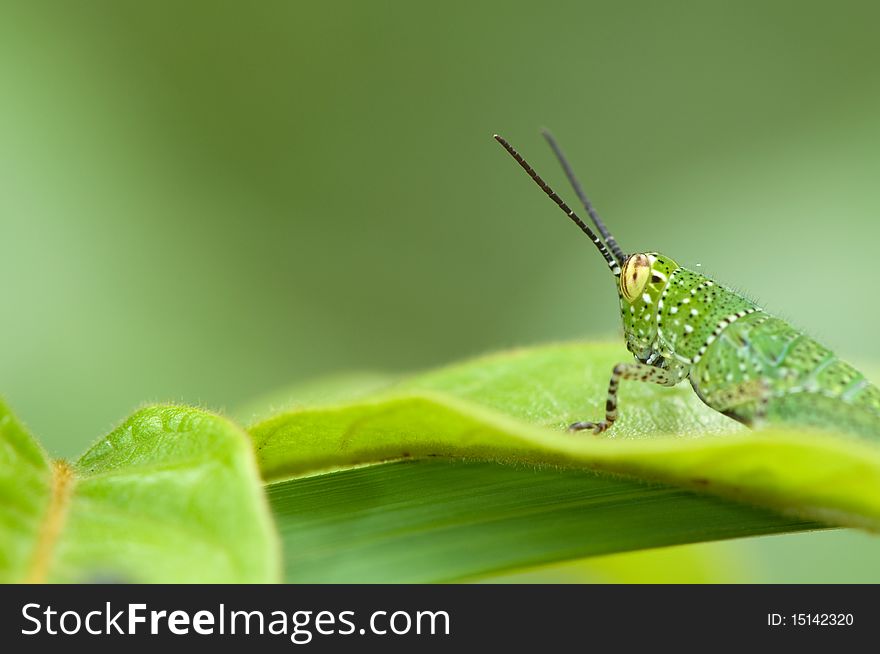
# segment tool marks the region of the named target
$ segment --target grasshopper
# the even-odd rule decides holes
[[[687,379],[698,397],[709,407],[751,427],[767,423],[843,431],[866,437],[880,437],[880,390],[860,372],[819,343],[736,292],[656,251],[625,254],[591,204],[554,137],[547,131],[542,132],[599,234],[592,230],[501,135],[494,137],[548,196],[592,241],[612,272],[617,287],[627,349],[633,354],[634,361],[617,363],[611,373],[603,420],[574,422],[570,431],[592,430],[596,435],[609,429],[618,418],[618,391],[621,380],[633,380],[671,387]]]

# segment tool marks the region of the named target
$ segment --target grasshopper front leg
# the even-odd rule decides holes
[[[673,386],[680,381],[680,377],[665,369],[637,362],[618,363],[613,369],[609,384],[606,406],[605,419],[599,422],[592,422],[586,421],[576,422],[569,426],[569,431],[575,432],[590,429],[597,435],[609,429],[618,417],[617,404],[617,396],[620,379],[657,383],[664,386]]]

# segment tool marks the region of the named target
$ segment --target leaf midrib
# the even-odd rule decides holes
[[[70,503],[70,498],[77,479],[72,467],[65,461],[58,460],[51,463],[52,474],[51,481],[51,490],[47,509],[40,526],[33,557],[25,574],[24,581],[28,583],[45,583],[47,579],[51,561],[53,557],[58,539],[65,523]]]

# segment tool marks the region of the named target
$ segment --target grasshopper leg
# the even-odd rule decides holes
[[[765,423],[770,399],[772,394],[767,382],[763,380],[746,381],[717,391],[712,396],[713,408],[729,416],[744,422],[752,427],[758,427]],[[749,404],[754,406],[752,416],[741,413],[738,409],[744,406],[748,408]]]
[[[568,429],[572,432],[587,430],[592,430],[595,434],[599,434],[609,429],[618,417],[617,402],[619,383],[621,379],[655,383],[665,386],[673,386],[679,380],[667,370],[638,362],[629,363],[620,363],[614,366],[609,384],[606,405],[605,419],[598,422],[582,421],[571,424]]]

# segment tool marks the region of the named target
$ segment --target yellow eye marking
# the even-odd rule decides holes
[[[619,279],[620,289],[621,293],[628,303],[632,303],[641,296],[651,275],[651,268],[652,262],[650,257],[645,254],[632,254],[625,262]]]

